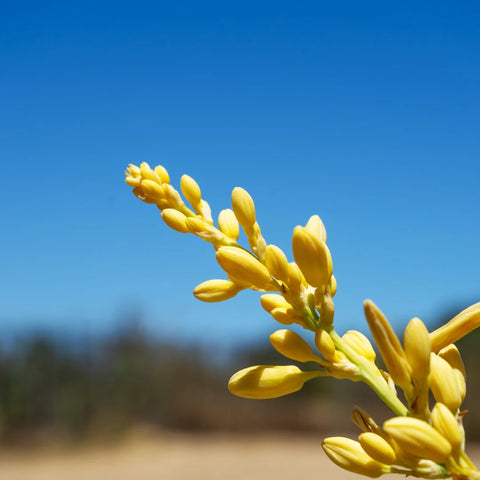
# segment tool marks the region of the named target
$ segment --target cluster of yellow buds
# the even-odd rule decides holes
[[[296,324],[314,333],[313,346],[292,330],[282,328],[269,336],[273,347],[287,358],[301,363],[312,362],[315,366],[304,371],[295,365],[276,366],[260,365],[246,368],[233,375],[229,382],[229,390],[236,395],[247,398],[262,399],[279,397],[300,390],[306,381],[323,375],[365,382],[395,414],[380,427],[363,409],[355,408],[352,418],[362,431],[357,441],[342,436],[324,439],[323,447],[329,458],[343,468],[366,476],[377,477],[386,473],[401,473],[423,478],[480,479],[480,474],[465,453],[462,404],[466,393],[465,372],[460,354],[453,343],[480,325],[480,303],[473,305],[460,313],[444,326],[430,333],[420,319],[414,318],[407,324],[402,344],[384,315],[371,300],[365,301],[363,310],[384,365],[384,370],[377,366],[375,350],[366,336],[354,329],[340,336],[334,328],[334,297],[337,287],[324,225],[317,215],[311,216],[305,226],[295,226],[292,237],[293,261],[289,262],[284,252],[278,246],[266,243],[257,220],[254,201],[244,189],[237,187],[232,191],[232,209],[221,210],[215,227],[209,205],[203,198],[198,184],[189,176],[183,175],[180,182],[181,193],[171,186],[168,171],[160,165],[153,169],[144,162],[138,167],[130,164],[126,172],[126,183],[133,187],[133,193],[144,202],[157,205],[166,224],[177,232],[194,234],[213,245],[217,261],[228,278],[207,280],[194,288],[194,296],[205,302],[217,302],[229,299],[246,288],[262,292],[261,305],[282,326]],[[240,226],[246,237],[249,249],[239,245]],[[430,406],[430,392],[435,402]],[[398,396],[401,389],[404,401]]]

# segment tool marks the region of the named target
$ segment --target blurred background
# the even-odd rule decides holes
[[[336,321],[339,333],[354,328],[367,333],[361,301],[372,297],[400,332],[412,316],[419,316],[431,330],[480,298],[479,213],[480,13],[479,2],[380,2],[160,1],[114,2],[1,1],[0,30],[0,153],[4,174],[1,196],[0,315],[0,435],[2,468],[18,472],[23,460],[11,460],[41,447],[82,448],[86,445],[109,445],[135,438],[188,438],[186,452],[163,478],[196,478],[180,469],[208,436],[250,439],[272,434],[312,436],[316,453],[324,436],[349,431],[352,403],[372,408],[381,419],[382,408],[363,386],[323,378],[292,397],[258,402],[234,398],[225,390],[228,377],[242,367],[262,363],[286,363],[271,347],[267,336],[279,326],[260,308],[258,295],[247,291],[222,304],[204,304],[193,298],[192,289],[206,279],[224,277],[209,245],[192,236],[177,234],[164,225],[157,209],[134,198],[122,175],[128,163],[164,164],[177,188],[183,172],[195,177],[215,215],[230,204],[230,192],[236,185],[247,189],[255,199],[258,220],[267,241],[279,245],[292,260],[290,242],[292,228],[318,213],[326,225],[337,280]],[[480,437],[480,412],[470,407],[479,388],[476,333],[461,342],[468,373],[466,432],[473,441]],[[152,446],[151,464],[162,450]]]

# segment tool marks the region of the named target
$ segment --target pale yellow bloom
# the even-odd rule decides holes
[[[390,467],[379,462],[371,458],[363,449],[359,443],[351,439],[343,437],[328,437],[322,443],[322,447],[329,458],[337,465],[346,470],[373,478],[378,477],[390,471]]]
[[[303,274],[307,282],[314,287],[320,287],[329,284],[332,273],[332,261],[330,253],[325,243],[308,231],[305,227],[297,226],[294,230],[292,238],[292,244],[293,254],[296,262]]]
[[[415,456],[440,463],[444,462],[450,454],[452,450],[451,444],[441,434],[425,421],[410,417],[396,417],[388,420],[383,424],[383,430],[389,434],[398,444],[400,448],[404,450],[408,453]]]
[[[243,287],[229,280],[217,279],[213,279],[204,282],[195,287],[193,294],[198,299],[205,302],[220,302],[234,297]]]
[[[360,435],[358,441],[367,454],[375,460],[388,465],[394,464],[396,460],[396,455],[394,450],[390,444],[381,436],[376,433],[370,432],[365,432]]]
[[[438,351],[438,355],[449,363],[452,368],[460,371],[464,377],[466,377],[466,373],[464,364],[460,353],[458,349],[454,344],[450,344]]]
[[[274,348],[280,353],[290,359],[301,362],[315,361],[320,363],[324,363],[318,356],[314,354],[310,346],[296,333],[290,330],[283,329],[275,332],[270,335],[270,340]]]
[[[240,397],[256,399],[264,399],[280,397],[300,390],[306,381],[324,374],[323,373],[312,371],[304,372],[295,366],[291,365],[289,366],[257,366],[249,367],[238,372],[231,377],[228,386],[230,392]]]

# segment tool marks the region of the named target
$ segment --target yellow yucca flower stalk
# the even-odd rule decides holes
[[[145,162],[139,166],[129,165],[126,171],[126,182],[141,201],[157,206],[166,225],[177,232],[194,234],[214,246],[216,259],[229,278],[208,280],[193,288],[195,297],[205,302],[217,302],[230,299],[245,289],[269,292],[261,295],[261,306],[278,322],[285,325],[295,324],[315,334],[315,351],[299,334],[287,329],[276,330],[270,337],[273,347],[284,356],[298,362],[315,362],[317,370],[303,371],[295,365],[277,366],[262,365],[245,368],[231,377],[227,388],[234,394],[244,398],[267,399],[290,394],[301,389],[306,381],[319,377],[328,376],[365,382],[393,412],[394,417],[386,420],[381,428],[368,413],[356,406],[351,418],[362,431],[357,441],[341,437],[327,438],[323,443],[324,450],[331,460],[344,469],[370,477],[376,477],[389,472],[424,478],[452,478],[456,480],[480,480],[480,474],[464,451],[465,437],[462,424],[464,412],[458,412],[466,393],[466,375],[460,354],[453,343],[480,325],[480,302],[461,312],[445,325],[430,333],[419,318],[412,319],[405,330],[403,347],[386,318],[371,300],[365,301],[364,310],[373,337],[388,371],[377,368],[375,351],[369,340],[359,331],[351,330],[342,335],[337,334],[334,323],[335,306],[332,299],[337,289],[325,226],[318,215],[311,216],[305,226],[294,227],[292,238],[293,262],[278,246],[265,242],[258,222],[253,199],[247,191],[239,187],[232,189],[232,207],[221,210],[215,227],[209,204],[203,197],[199,184],[189,175],[181,176],[179,192],[171,183],[168,171],[161,165],[153,169]],[[248,249],[239,244],[240,225],[247,236]],[[431,411],[429,403],[430,391],[437,402]],[[406,403],[399,398],[396,385],[404,391]]]
[[[240,397],[255,399],[266,399],[280,397],[300,390],[305,382],[316,377],[324,375],[322,371],[302,371],[296,366],[291,365],[289,366],[255,366],[246,368],[238,372],[231,377],[228,384],[229,391]]]

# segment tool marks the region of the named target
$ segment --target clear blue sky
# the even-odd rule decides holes
[[[203,304],[192,297],[193,286],[207,279],[223,277],[209,245],[193,237],[176,233],[164,227],[157,209],[139,202],[124,183],[123,170],[128,163],[165,164],[176,186],[183,172],[196,178],[215,213],[229,206],[231,189],[239,184],[256,199],[258,219],[267,240],[284,248],[290,259],[290,231],[317,212],[326,223],[339,289],[336,297],[338,329],[365,328],[361,301],[371,297],[398,326],[416,315],[432,323],[445,308],[480,300],[480,161],[480,5],[477,1],[327,2],[208,1],[140,2],[87,1],[77,2],[3,2],[0,23],[0,155],[3,173],[1,196],[0,318],[2,335],[48,327],[62,332],[101,333],[113,328],[124,311],[142,310],[146,327],[153,333],[194,342],[229,345],[263,336],[278,327],[260,307],[258,295],[249,292],[222,304]]]

